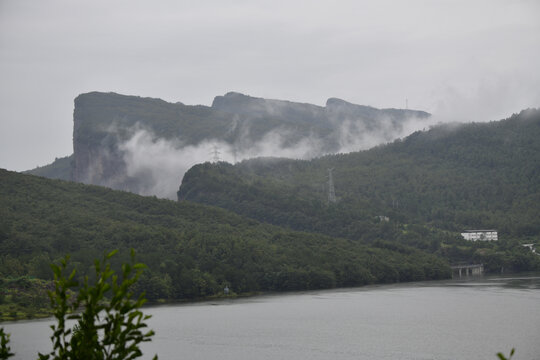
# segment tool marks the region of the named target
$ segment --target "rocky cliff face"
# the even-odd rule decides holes
[[[137,192],[135,188],[129,187],[127,183],[126,168],[125,163],[123,159],[124,155],[123,151],[118,148],[117,144],[112,144],[109,146],[94,147],[90,144],[80,141],[74,141],[73,180],[87,184],[101,185],[117,189]]]
[[[234,162],[257,156],[277,156],[297,158],[308,158],[329,153],[355,151],[403,136],[406,125],[414,121],[426,122],[430,114],[419,111],[392,109],[379,109],[349,103],[340,99],[330,98],[325,107],[309,104],[258,98],[232,92],[214,99],[212,106],[192,106],[155,99],[109,93],[92,92],[78,96],[75,100],[73,142],[74,149],[73,160],[69,163],[73,180],[89,184],[101,185],[146,195],[155,195],[174,198],[176,189],[184,172],[194,164],[209,161],[213,158]],[[165,185],[164,178],[173,177],[174,185]],[[161,187],[171,187],[171,192],[157,190],[157,183]]]
[[[115,127],[122,114],[121,108],[125,105],[119,102],[117,106],[111,106],[103,101],[106,96],[91,93],[79,96],[75,100],[73,141],[74,153],[72,167],[73,180],[82,183],[107,186],[115,189],[134,190],[125,186],[125,164],[123,160],[123,154],[119,147],[120,135]]]

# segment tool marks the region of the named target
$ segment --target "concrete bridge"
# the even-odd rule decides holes
[[[484,268],[483,264],[469,264],[465,265],[459,265],[451,266],[452,271],[452,275],[453,279],[456,276],[461,278],[463,276],[475,276],[482,275],[484,272]]]

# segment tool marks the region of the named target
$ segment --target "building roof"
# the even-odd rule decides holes
[[[485,232],[497,232],[497,230],[492,229],[490,230],[464,230],[464,232],[468,233]]]

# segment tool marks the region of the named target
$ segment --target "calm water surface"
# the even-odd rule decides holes
[[[517,349],[514,359],[540,359],[540,275],[506,277],[484,277],[469,281],[454,281],[415,283],[255,297],[249,299],[145,308],[145,312],[154,315],[148,324],[157,332],[153,341],[144,345],[145,359],[156,353],[161,360],[176,359],[403,359],[497,359],[494,353],[501,351],[508,353],[513,346]],[[12,348],[17,354],[16,359],[35,359],[37,351],[48,351],[51,319],[2,324],[12,335]]]

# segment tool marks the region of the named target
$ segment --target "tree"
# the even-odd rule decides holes
[[[94,261],[95,269],[95,283],[91,285],[87,275],[76,295],[72,290],[79,285],[75,279],[76,269],[66,276],[69,257],[64,258],[59,265],[52,264],[55,282],[55,290],[49,293],[57,324],[51,326],[53,333],[51,337],[53,349],[48,355],[39,354],[39,360],[69,360],[73,359],[106,360],[134,359],[143,355],[139,347],[141,342],[150,341],[154,334],[153,330],[145,331],[146,326],[145,321],[151,317],[143,314],[139,309],[147,301],[142,293],[137,299],[133,299],[133,293],[130,288],[139,278],[146,265],[134,263],[134,250],[131,254],[131,264],[122,264],[122,277],[120,279],[111,268],[110,259],[118,251],[116,250],[104,256],[102,263],[98,260]],[[76,325],[70,329],[66,324],[66,320],[76,320]]]
[[[497,353],[498,358],[501,360],[511,360],[515,352],[515,350],[513,347],[512,349],[509,356],[507,357],[502,353],[501,352]]]
[[[0,328],[0,359],[3,360],[7,359],[15,354],[10,352],[12,351],[11,350],[9,346],[9,340],[10,334],[5,333],[3,328]]]

